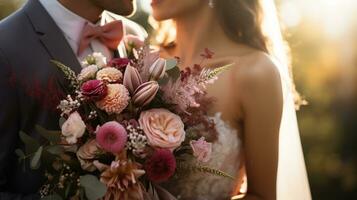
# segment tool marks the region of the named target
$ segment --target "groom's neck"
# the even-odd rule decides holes
[[[84,18],[93,23],[96,23],[100,18],[101,13],[102,15],[103,9],[95,5],[89,0],[58,0],[62,5],[74,13]]]

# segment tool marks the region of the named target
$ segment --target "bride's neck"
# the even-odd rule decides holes
[[[195,12],[178,17],[173,20],[176,22],[177,31],[176,36],[176,42],[175,55],[180,57],[181,62],[182,66],[188,66],[198,62],[199,56],[203,51],[206,47],[207,48],[215,52],[220,50],[218,49],[229,40],[223,30],[215,13],[213,9],[207,7]]]

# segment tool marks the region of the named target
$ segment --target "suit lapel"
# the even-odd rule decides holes
[[[77,58],[62,32],[52,19],[50,16],[38,0],[29,0],[27,4],[25,5],[24,9],[28,17],[32,24],[35,31],[38,35],[39,39],[46,49],[52,59],[56,60],[64,64],[69,67],[77,73],[79,73],[81,69],[81,66]]]

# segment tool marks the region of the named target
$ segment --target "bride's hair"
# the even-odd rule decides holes
[[[243,44],[261,51],[268,52],[268,48],[267,41],[263,34],[261,25],[262,21],[262,12],[260,2],[260,0],[216,0],[214,3],[214,8],[216,12],[222,27],[227,36],[233,41],[238,43]],[[154,41],[162,46],[166,46],[170,44],[175,41],[175,31],[171,28],[175,27],[173,21],[169,20],[161,22],[157,22],[151,18],[150,22],[154,27],[155,31],[153,35],[155,36]]]
[[[220,21],[222,27],[229,38],[234,41],[265,52],[268,52],[267,42],[262,32],[261,24],[262,22],[262,12],[259,0],[216,0],[215,3],[215,8]]]

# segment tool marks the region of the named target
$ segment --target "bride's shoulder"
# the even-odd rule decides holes
[[[280,74],[276,65],[268,54],[261,51],[251,50],[250,52],[242,56],[238,56],[233,58],[235,64],[233,72],[235,83],[239,88],[244,88],[244,90],[263,92],[268,92],[273,90],[277,90],[281,88],[281,82]]]

